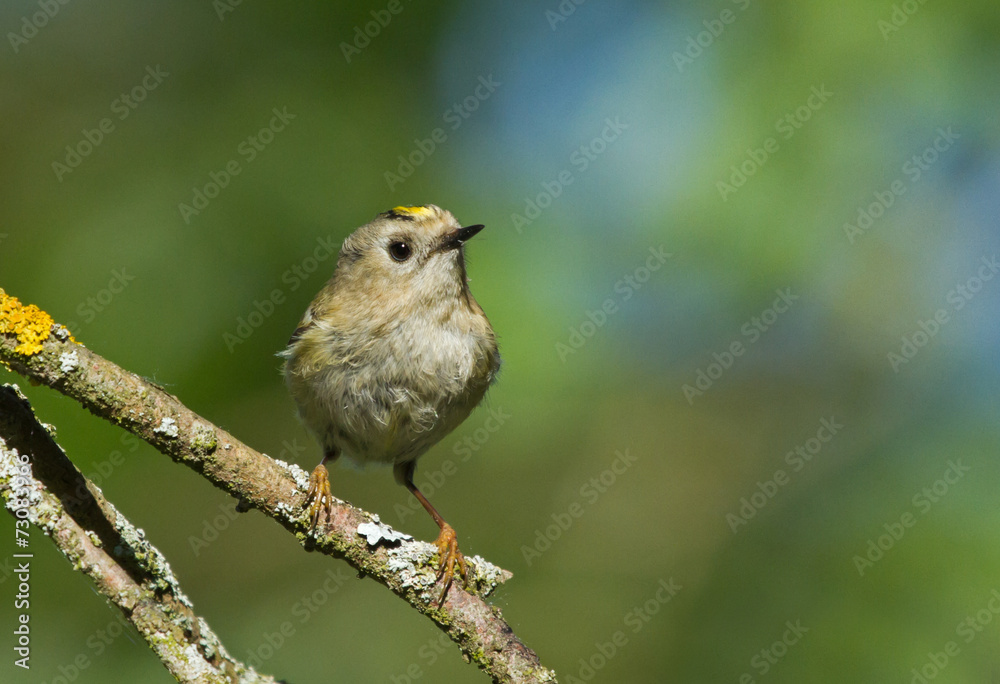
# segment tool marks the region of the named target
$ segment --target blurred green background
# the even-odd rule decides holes
[[[434,203],[487,228],[468,248],[472,288],[499,333],[505,368],[483,407],[420,461],[418,484],[439,476],[447,459],[458,464],[430,497],[457,530],[462,547],[515,572],[495,600],[517,632],[565,682],[1000,682],[1000,599],[998,416],[1000,279],[994,278],[1000,208],[1000,18],[994,2],[599,2],[487,3],[347,2],[336,5],[259,2],[49,3],[8,0],[1,5],[0,287],[73,326],[78,340],[115,362],[164,385],[192,408],[261,450],[311,469],[320,451],[297,420],[275,357],[336,262],[317,250],[395,205]],[[0,371],[0,380],[18,382],[74,460],[167,557],[194,604],[234,655],[291,682],[485,682],[428,621],[370,581],[357,581],[344,563],[304,553],[293,538],[256,512],[230,516],[234,502],[194,474],[51,391]],[[31,672],[13,666],[11,566],[0,564],[2,682],[167,682],[171,677],[35,529]],[[334,492],[422,539],[437,534],[428,516],[406,514],[407,495],[386,470],[333,470]],[[13,523],[0,515],[3,564],[13,549]],[[294,632],[275,650],[272,635],[288,622]],[[347,580],[322,591],[330,570]]]

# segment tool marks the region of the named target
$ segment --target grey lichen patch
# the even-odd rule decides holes
[[[71,373],[77,369],[80,364],[78,355],[76,350],[69,352],[62,352],[59,357],[60,367],[60,371],[65,374]]]
[[[217,670],[204,658],[195,644],[188,643],[183,649],[183,658],[187,665],[185,671],[190,677],[190,681],[209,681],[208,677],[212,675],[218,675]]]
[[[95,532],[88,530],[86,533],[91,542],[95,547],[100,548],[103,546],[103,542]]]
[[[38,423],[50,436],[54,441],[57,439],[57,429],[55,425],[38,421]]]
[[[3,489],[4,506],[13,513],[20,511],[26,511],[24,519],[35,526],[48,536],[52,535],[63,512],[60,506],[52,503],[53,499],[46,500],[44,485],[35,478],[32,472],[30,462],[25,463],[16,449],[10,448],[4,440],[0,437],[0,489]]]
[[[70,340],[71,334],[69,330],[63,325],[54,323],[50,328],[50,331],[53,336],[63,342]]]
[[[214,452],[218,447],[218,442],[215,431],[207,425],[199,423],[193,427],[193,435],[189,443],[190,450],[195,453],[201,455],[208,455]]]
[[[431,591],[437,580],[437,572],[432,560],[437,552],[436,547],[430,543],[419,541],[403,542],[398,548],[389,549],[386,565],[387,570],[398,579],[402,587],[415,590],[425,601],[430,602],[435,599],[435,594]]]
[[[528,674],[540,683],[557,683],[556,673],[554,671],[544,668],[533,668]]]
[[[280,459],[273,459],[274,463],[286,471],[286,472],[295,482],[298,489],[302,491],[308,491],[309,487],[309,474],[300,467],[294,464],[290,464]]]
[[[222,658],[228,660],[232,659],[225,648],[211,629],[207,622],[202,617],[197,617],[197,624],[198,632],[201,636],[198,642],[201,651],[210,659]]]
[[[113,508],[115,516],[115,526],[122,540],[122,545],[115,548],[115,554],[119,556],[132,556],[152,579],[152,587],[159,591],[168,591],[180,602],[192,608],[190,600],[183,593],[177,580],[164,556],[146,540],[144,531],[131,525],[117,510]]]
[[[436,601],[438,590],[434,588],[438,580],[437,549],[433,544],[421,541],[404,542],[397,548],[389,549],[386,567],[389,572],[399,578],[401,587],[415,589],[426,602]],[[465,557],[469,570],[469,590],[483,597],[489,596],[495,589],[512,577],[512,573],[496,566],[479,556]]]
[[[159,426],[153,429],[153,433],[161,434],[169,438],[177,438],[179,435],[179,429],[175,419],[168,417],[163,417]]]
[[[43,488],[33,475],[30,462],[23,462],[22,457],[16,449],[10,448],[4,440],[0,437],[0,485],[4,490],[5,507],[12,512],[22,509],[27,509],[27,519],[34,524],[42,524],[40,505],[42,501]]]
[[[414,539],[411,535],[395,530],[389,526],[381,522],[378,516],[374,515],[371,521],[360,524],[357,529],[358,534],[365,537],[369,546],[375,546],[383,541],[389,544],[393,544],[401,541]]]
[[[275,505],[275,511],[287,520],[293,520],[298,512],[294,508],[282,500]]]
[[[164,631],[157,630],[150,633],[146,636],[147,640],[168,667],[172,674],[181,681],[214,682],[222,682],[227,681],[212,664],[201,654],[197,645],[178,639],[177,635]]]
[[[469,581],[479,587],[482,596],[487,596],[502,584],[513,577],[512,573],[491,563],[480,556],[477,555],[465,558],[469,568]]]

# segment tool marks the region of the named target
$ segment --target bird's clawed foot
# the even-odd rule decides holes
[[[314,533],[324,512],[328,522],[332,516],[332,499],[329,480],[328,469],[321,463],[310,474],[309,489],[305,503],[311,522],[311,529]]]
[[[468,569],[465,559],[458,546],[456,533],[452,527],[446,523],[441,527],[441,531],[435,543],[438,550],[439,562],[438,579],[444,578],[444,587],[439,602],[439,607],[443,605],[445,598],[454,576],[455,566],[458,566],[460,576],[463,581],[463,586],[468,585]]]

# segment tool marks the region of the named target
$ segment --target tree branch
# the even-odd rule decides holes
[[[262,675],[231,657],[205,621],[197,616],[161,553],[103,497],[102,491],[77,470],[54,440],[47,427],[38,422],[26,398],[12,385],[1,385],[0,390],[0,492],[6,500],[6,507],[17,521],[28,521],[47,534],[69,562],[90,577],[99,592],[119,608],[178,682],[204,683],[276,684],[274,678]]]
[[[519,640],[499,612],[482,598],[512,575],[477,556],[469,558],[471,580],[478,589],[477,596],[454,583],[441,607],[436,604],[442,588],[437,586],[436,549],[431,543],[414,541],[381,523],[376,516],[336,499],[327,532],[314,538],[309,532],[309,521],[303,507],[308,485],[308,474],[300,468],[263,455],[184,406],[177,398],[156,385],[120,367],[73,341],[64,327],[52,323],[51,318],[33,307],[24,307],[0,290],[0,360],[14,371],[79,401],[86,409],[134,433],[177,462],[186,465],[241,501],[241,509],[253,506],[294,534],[303,545],[345,560],[360,572],[384,585],[430,619],[456,642],[467,660],[477,663],[496,683],[537,684],[556,682],[555,673],[541,665],[536,654]],[[35,319],[33,328],[24,321]]]

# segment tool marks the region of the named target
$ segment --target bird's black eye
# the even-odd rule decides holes
[[[388,250],[391,257],[398,262],[403,262],[410,258],[412,250],[409,244],[403,241],[397,241],[390,243]]]

